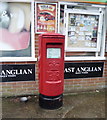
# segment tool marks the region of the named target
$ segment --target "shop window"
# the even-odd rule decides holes
[[[106,6],[102,5],[87,4],[81,3],[82,4],[76,3],[68,3],[60,2],[58,7],[59,9],[58,28],[58,32],[65,35],[66,36],[65,45],[65,51],[66,55],[65,56],[65,60],[94,60],[105,59],[104,55],[105,49],[105,41],[106,27],[105,17],[107,13],[105,11]]]
[[[11,59],[18,61],[16,60],[22,61],[23,57],[26,60],[27,57],[27,60],[34,58],[34,34],[33,15],[34,7],[33,2],[12,2],[8,1],[10,2],[1,2],[0,5],[0,58],[1,56],[3,60],[13,60]]]

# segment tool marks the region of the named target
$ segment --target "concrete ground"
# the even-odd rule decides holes
[[[62,118],[60,119],[65,118],[105,118],[105,92],[103,91],[99,91],[97,90],[93,92],[84,93],[74,94],[64,95],[63,100],[63,105],[61,108],[54,110],[48,110],[40,108],[38,104],[38,96],[29,96],[29,98],[28,102],[22,102],[20,101],[20,97],[8,98],[3,98],[2,101],[2,118]]]

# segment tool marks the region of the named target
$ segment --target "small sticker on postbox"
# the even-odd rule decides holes
[[[59,48],[47,48],[47,58],[61,58],[61,49]]]

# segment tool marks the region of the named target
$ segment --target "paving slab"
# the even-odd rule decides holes
[[[38,105],[39,99],[38,101],[38,96],[26,96],[30,99],[26,102],[21,102],[19,97],[3,98],[2,101],[2,118],[62,118],[60,119],[65,118],[106,118],[105,103],[105,91],[100,91],[96,90],[98,91],[84,93],[74,94],[68,94],[64,95],[63,100],[63,105],[61,108],[53,110],[47,110],[42,108]]]

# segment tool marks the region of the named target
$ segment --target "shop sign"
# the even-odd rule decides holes
[[[34,81],[35,79],[35,64],[30,64],[24,65],[26,64],[22,64],[18,65],[20,64],[16,65],[9,65],[5,64],[7,65],[0,65],[0,82],[7,82],[22,81]]]
[[[103,73],[103,69],[104,63],[102,62],[97,62],[91,63],[93,62],[87,63],[88,62],[84,63],[65,63],[64,76],[65,79],[82,78],[86,78],[95,77],[102,77]]]
[[[35,7],[37,12],[36,13],[36,18],[35,16],[36,22],[36,26],[35,24],[36,28],[36,32],[38,33],[51,32],[55,32],[56,30],[56,20],[57,16],[56,11],[56,4],[53,4],[49,3],[51,4],[43,3],[37,3]]]

